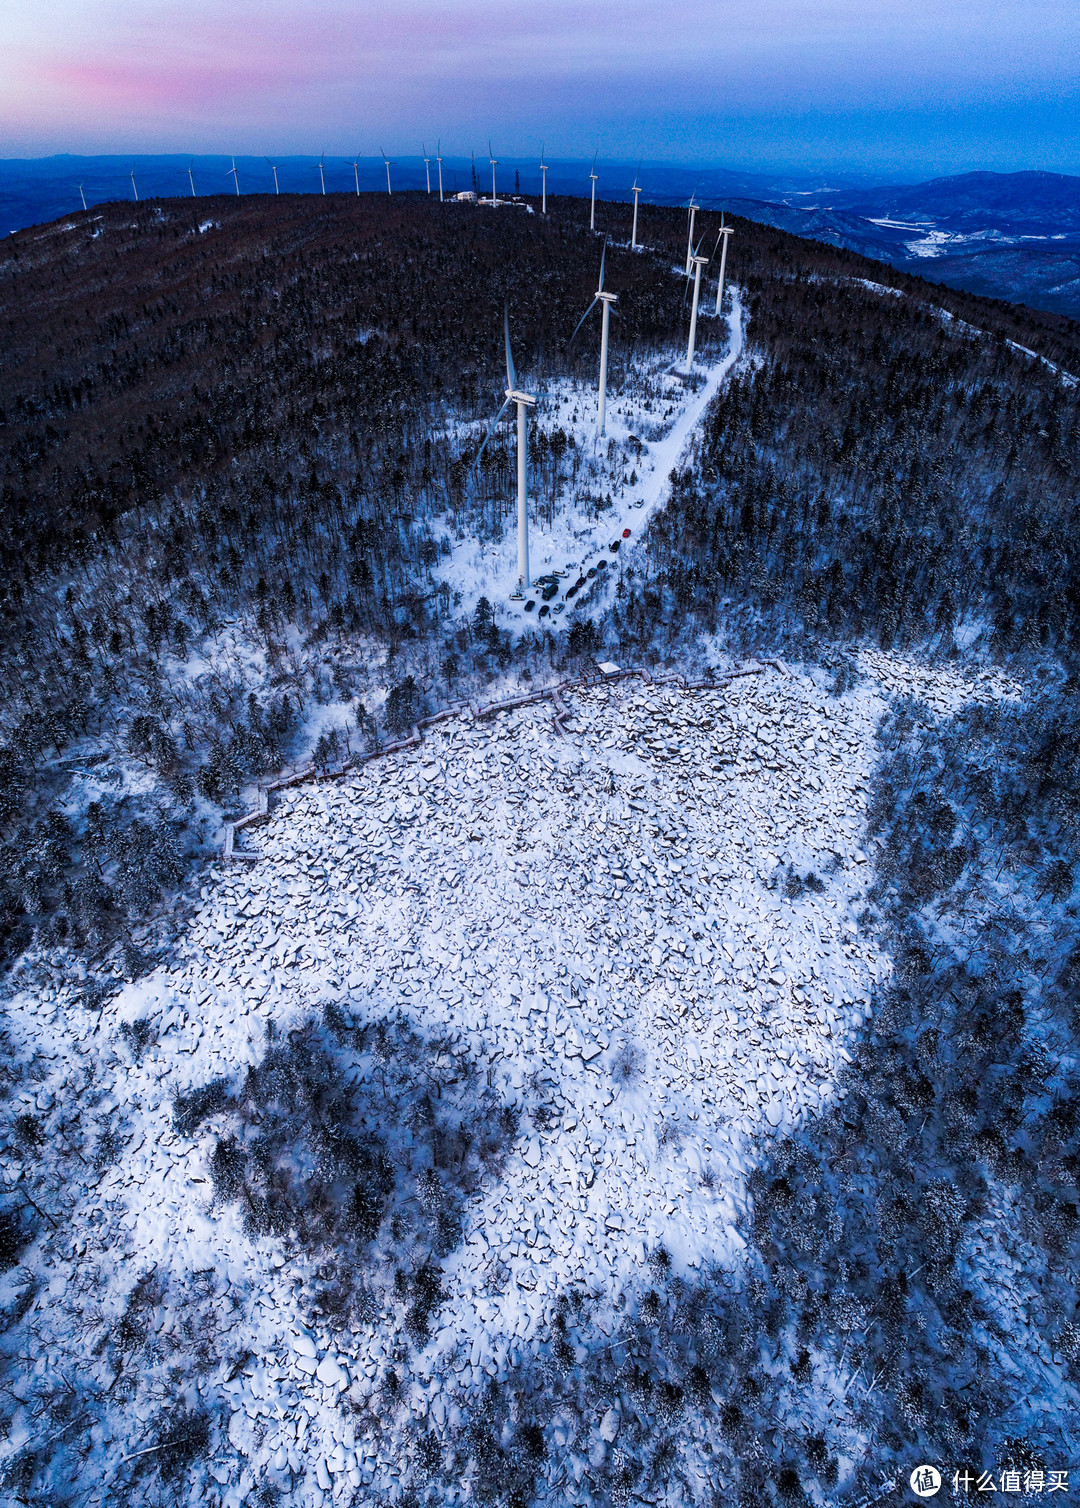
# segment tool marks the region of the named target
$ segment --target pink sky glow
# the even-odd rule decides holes
[[[1080,74],[1080,27],[1060,0],[749,0],[620,0],[558,0],[544,7],[513,7],[491,0],[416,0],[409,4],[282,0],[193,0],[8,0],[0,10],[0,157],[52,151],[166,150],[354,150],[383,141],[392,152],[419,135],[501,136],[505,151],[532,150],[538,135],[581,151],[587,143],[625,141],[648,153],[698,138],[703,150],[783,118],[791,132],[803,116],[916,116],[1034,106],[1042,114],[1069,111]]]

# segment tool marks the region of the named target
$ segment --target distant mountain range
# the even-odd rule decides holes
[[[825,186],[803,174],[761,174],[652,162],[638,164],[605,162],[599,167],[598,198],[629,202],[636,172],[645,201],[674,206],[694,196],[706,210],[727,209],[751,219],[866,255],[950,286],[1080,318],[1080,177],[1044,172],[976,172],[919,182],[874,186],[842,174]],[[267,158],[159,155],[133,158],[68,156],[0,161],[0,234],[55,219],[87,205],[125,198],[196,196],[274,191],[275,175]],[[387,172],[382,158],[333,159],[323,163],[327,193],[384,190]],[[444,191],[491,190],[487,154],[443,158]],[[282,193],[321,192],[318,158],[277,157],[277,184]],[[551,160],[548,193],[585,195],[590,191],[589,161]],[[502,159],[498,171],[498,190],[539,193],[541,177],[535,159]],[[395,192],[425,189],[428,175],[422,157],[393,160],[391,179]],[[431,184],[437,188],[438,163],[430,159]]]
[[[751,197],[725,201],[729,208],[747,217],[873,257],[947,285],[1080,318],[1080,177],[1040,172],[1001,174],[981,172],[937,179],[921,184],[785,195],[780,199]]]

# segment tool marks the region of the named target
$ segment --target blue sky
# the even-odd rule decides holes
[[[515,4],[485,0],[305,0],[6,0],[0,11],[0,157],[59,152],[157,151],[411,153],[440,135],[448,152],[483,148],[490,134],[502,155],[531,155],[545,139],[549,154],[661,158],[755,168],[841,169],[904,176],[987,168],[1042,167],[1080,173],[1080,20],[1069,0],[701,0]]]

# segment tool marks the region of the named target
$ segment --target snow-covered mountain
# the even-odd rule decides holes
[[[0,267],[2,468],[0,777],[3,1060],[0,1064],[0,1503],[291,1505],[869,1503],[900,1492],[918,1464],[1043,1492],[1066,1471],[1079,1377],[1076,1062],[1080,556],[1075,517],[1080,341],[1071,322],[940,288],[866,258],[736,216],[721,309],[709,258],[690,369],[685,214],[649,206],[633,249],[625,206],[602,203],[595,236],[574,199],[535,205],[285,196],[102,206],[8,238]],[[531,408],[525,452],[533,581],[516,591],[517,428],[498,425],[476,459],[507,382],[506,332]],[[597,435],[598,330],[569,337],[596,290],[601,259],[619,317],[610,324],[608,432]]]

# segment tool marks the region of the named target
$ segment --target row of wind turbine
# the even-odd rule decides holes
[[[528,451],[527,418],[529,408],[537,406],[538,395],[526,393],[519,387],[511,349],[508,306],[504,306],[504,334],[506,373],[504,400],[488,428],[470,469],[474,473],[491,439],[511,402],[516,405],[517,431],[517,546],[519,591],[530,588],[528,528]],[[618,296],[604,288],[607,243],[605,239],[601,257],[597,292],[576,325],[568,345],[572,345],[597,303],[602,311],[597,414],[597,437],[606,433],[606,397],[610,315]],[[702,271],[711,259],[700,255],[700,241],[688,249],[687,272],[693,274],[693,291],[685,371],[689,377],[693,369]],[[728,241],[734,230],[723,224],[722,217],[716,245],[722,245],[721,265],[717,291],[716,314],[721,313]],[[635,199],[635,224],[631,245],[636,248],[636,203]]]

